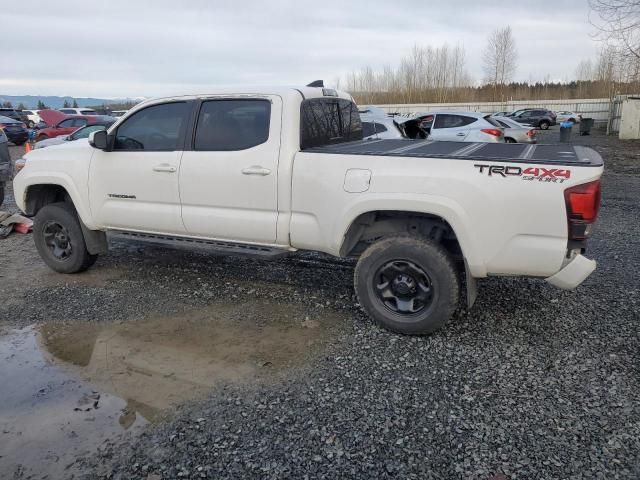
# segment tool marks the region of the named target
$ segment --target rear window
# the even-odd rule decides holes
[[[301,107],[301,149],[304,149],[359,140],[363,139],[363,130],[358,110],[355,104],[349,100],[337,98],[315,98],[303,101]]]
[[[492,125],[498,127],[505,127],[509,128],[508,125],[505,124],[499,120],[491,117],[492,116],[488,115],[484,117],[485,120]]]
[[[436,118],[434,128],[453,128],[465,126],[475,122],[477,120],[476,118],[462,115],[448,114],[436,114]]]
[[[94,110],[81,110],[80,113],[86,115],[97,115],[97,112]]]

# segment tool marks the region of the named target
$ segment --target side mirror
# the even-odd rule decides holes
[[[106,130],[95,131],[90,133],[88,139],[89,144],[94,148],[104,150],[106,150],[108,146],[108,138]]]

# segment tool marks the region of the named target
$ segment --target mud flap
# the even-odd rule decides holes
[[[471,309],[477,297],[477,281],[472,275],[468,267],[467,262],[465,258],[465,273],[466,277],[465,281],[466,285],[467,310]]]
[[[108,252],[108,244],[105,232],[91,230],[86,227],[82,221],[78,216],[79,221],[84,238],[87,250],[91,255],[103,254]]]

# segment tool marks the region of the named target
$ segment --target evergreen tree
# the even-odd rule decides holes
[[[77,108],[79,107],[77,102],[74,98],[73,103],[73,108]]]
[[[47,109],[48,107],[40,100],[38,100],[37,105],[37,109],[40,110]]]
[[[27,107],[21,102],[20,102],[17,107],[18,110],[25,110]]]
[[[63,108],[69,108],[70,106],[69,102],[66,99],[63,104]]]

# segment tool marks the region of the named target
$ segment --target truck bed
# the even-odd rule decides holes
[[[595,151],[587,147],[562,144],[548,145],[492,143],[447,142],[443,141],[396,139],[385,139],[383,140],[364,140],[312,148],[303,151],[311,153],[361,155],[400,157],[436,158],[444,158],[448,159],[535,164],[552,164],[595,167],[603,165],[602,157]]]

